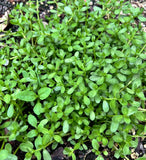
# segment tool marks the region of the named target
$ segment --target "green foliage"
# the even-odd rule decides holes
[[[130,147],[135,148],[138,142],[136,138],[146,132],[146,128],[138,122],[145,122],[146,118],[144,102],[146,99],[144,93],[145,89],[146,63],[145,61],[146,33],[143,32],[140,24],[135,23],[136,17],[141,21],[146,20],[141,16],[142,10],[133,8],[128,2],[112,0],[108,4],[108,1],[100,1],[98,5],[93,7],[93,11],[90,10],[89,1],[85,2],[82,0],[70,1],[62,0],[61,2],[53,1],[48,1],[49,4],[57,3],[57,9],[50,11],[51,15],[46,17],[47,25],[44,25],[39,16],[38,5],[30,3],[24,7],[22,3],[12,10],[10,17],[10,23],[19,27],[16,32],[7,31],[2,39],[5,44],[0,51],[0,131],[2,144],[0,152],[1,159],[18,159],[12,152],[9,142],[17,140],[20,144],[19,149],[25,153],[25,160],[29,160],[33,155],[39,160],[51,160],[51,156],[46,147],[51,146],[54,150],[59,143],[64,144],[63,137],[75,147],[64,149],[64,154],[71,156],[73,160],[77,159],[76,158],[74,151],[78,149],[88,149],[84,141],[89,141],[98,159],[103,160],[102,154],[107,155],[107,151],[99,151],[100,145],[111,148],[115,153],[115,158],[123,157],[130,154]],[[136,131],[136,136],[131,136],[132,129]],[[6,134],[5,129],[9,131]]]

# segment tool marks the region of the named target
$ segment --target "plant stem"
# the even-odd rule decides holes
[[[14,152],[13,154],[16,155],[16,154],[19,149],[19,145]]]
[[[1,150],[4,148],[5,142],[4,140],[1,147]]]

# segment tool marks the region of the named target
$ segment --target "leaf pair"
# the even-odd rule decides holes
[[[38,90],[38,97],[35,92],[27,90],[21,91],[17,94],[17,99],[24,101],[31,102],[35,100],[36,100],[37,96],[38,98],[39,96],[40,100],[44,100],[45,99],[50,95],[51,91],[51,89],[47,87],[45,87]]]

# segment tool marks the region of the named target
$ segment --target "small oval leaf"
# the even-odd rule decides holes
[[[63,132],[66,133],[69,131],[69,125],[67,120],[65,120],[63,124]]]
[[[43,159],[46,160],[52,160],[50,153],[45,149],[43,151]]]
[[[70,7],[68,6],[67,5],[64,9],[66,13],[72,15],[72,11]]]
[[[38,94],[41,100],[43,100],[47,98],[50,94],[51,93],[51,89],[47,87],[43,87],[45,88],[42,88],[38,90]]]
[[[30,102],[34,101],[37,97],[37,95],[32,91],[24,90],[26,91],[20,91],[17,96],[18,99],[24,101]]]
[[[103,103],[103,110],[104,112],[108,112],[109,111],[109,107],[108,102],[104,100]]]

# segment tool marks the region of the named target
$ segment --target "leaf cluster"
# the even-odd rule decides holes
[[[51,145],[54,150],[58,144],[63,144],[64,136],[73,146],[73,148],[65,148],[64,153],[76,160],[74,151],[78,149],[83,150],[88,148],[85,142],[90,141],[94,152],[98,155],[98,159],[102,159],[102,154],[106,155],[109,153],[99,151],[100,146],[107,147],[115,150],[115,158],[123,157],[131,153],[130,147],[136,148],[138,141],[138,136],[146,132],[146,128],[139,122],[145,122],[146,118],[144,101],[146,99],[144,95],[146,78],[145,62],[146,56],[145,51],[146,33],[143,32],[140,23],[136,23],[135,19],[144,20],[141,15],[142,10],[133,8],[128,2],[111,0],[109,4],[108,0],[98,2],[93,8],[93,10],[90,9],[89,1],[78,0],[72,1],[63,0],[59,2],[55,1],[48,1],[49,4],[57,4],[57,10],[50,10],[51,15],[46,18],[47,25],[45,25],[39,16],[38,4],[29,3],[23,7],[23,4],[17,5],[10,15],[10,23],[19,27],[16,32],[7,31],[3,40],[6,43],[0,51],[0,135],[0,141],[7,142],[0,152],[4,159],[8,158],[11,154],[6,149],[9,142],[17,140],[21,143],[19,147],[21,151],[26,152],[25,160],[30,160],[33,155],[39,160],[43,155],[44,160],[48,160],[52,158],[46,148]],[[136,131],[135,139],[133,139],[132,130]],[[12,159],[18,159],[13,155]],[[4,129],[8,130],[7,134]]]

